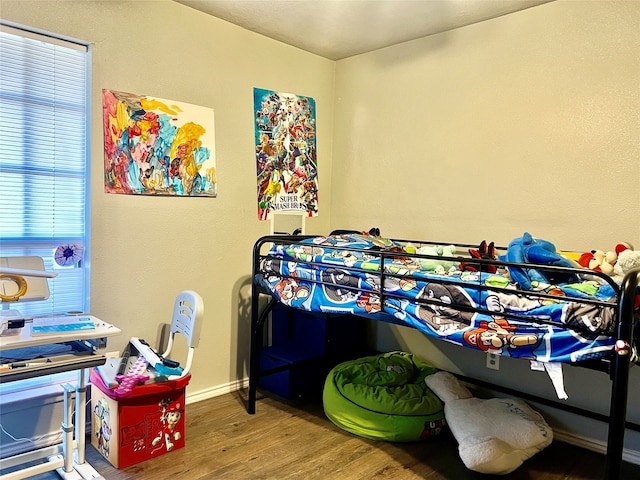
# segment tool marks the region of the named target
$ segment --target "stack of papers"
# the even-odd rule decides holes
[[[34,318],[32,322],[32,336],[45,335],[50,335],[70,333],[76,333],[86,331],[91,331],[97,328],[91,316],[57,316],[55,317],[50,317]]]

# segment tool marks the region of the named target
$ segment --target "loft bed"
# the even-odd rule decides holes
[[[550,363],[568,363],[608,373],[612,382],[606,471],[608,480],[619,478],[625,432],[629,369],[636,361],[640,337],[634,327],[638,319],[637,307],[640,296],[640,267],[627,272],[620,284],[605,274],[581,267],[556,251],[552,244],[525,234],[505,248],[497,247],[487,254],[486,244],[472,245],[389,239],[367,233],[343,230],[322,237],[278,235],[262,237],[254,244],[248,413],[255,414],[257,386],[260,378],[285,368],[263,370],[260,366],[260,352],[264,344],[264,325],[275,302],[305,311],[355,315],[412,327],[430,336],[479,351]],[[261,309],[260,295],[268,295],[269,303]]]

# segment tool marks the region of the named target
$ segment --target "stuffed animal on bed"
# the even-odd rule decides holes
[[[456,377],[448,372],[440,371],[425,378],[426,385],[445,403],[444,411],[447,424],[459,444],[459,455],[466,467],[471,470],[486,474],[503,475],[514,471],[525,461],[549,445],[553,438],[553,432],[542,416],[520,399],[506,398],[481,399],[472,396],[468,389],[462,385]]]
[[[617,255],[614,251],[604,252],[598,249],[583,253],[579,258],[578,263],[583,267],[595,271],[601,272],[609,275],[613,274],[614,266],[617,260]]]
[[[522,289],[532,290],[532,282],[554,285],[566,283],[577,283],[581,281],[575,273],[553,272],[542,269],[536,269],[534,265],[564,267],[575,268],[579,266],[558,252],[554,244],[546,240],[534,238],[526,231],[521,238],[516,238],[510,242],[506,255],[500,256],[500,260],[517,263],[525,263],[532,264],[531,268],[509,266],[509,273],[512,280],[519,284]]]
[[[592,250],[588,252],[584,252],[577,261],[581,266],[592,270],[604,273],[611,276],[614,274],[614,269],[619,255],[622,251],[633,248],[629,243],[621,242],[616,245],[615,250],[605,252],[601,250]]]
[[[469,249],[468,251],[471,258],[486,260],[495,260],[497,259],[494,241],[487,244],[486,240],[483,240],[477,249]],[[463,271],[468,271],[477,272],[479,267],[478,264],[474,265],[468,262],[460,262],[459,269]],[[483,267],[489,273],[497,273],[497,267],[492,264],[488,264]]]
[[[613,278],[616,282],[621,283],[626,273],[636,267],[640,267],[640,251],[633,250],[633,246],[627,242],[616,245],[616,260],[610,272],[605,272]]]
[[[635,251],[631,247],[620,252],[615,266],[613,272],[612,277],[616,282],[621,283],[627,273],[631,270],[636,268],[640,268],[640,251]],[[640,292],[635,296],[634,309],[640,312]]]
[[[457,271],[457,265],[455,261],[452,261],[450,257],[454,256],[456,252],[455,246],[451,245],[446,245],[442,246],[422,246],[417,249],[416,253],[435,257],[443,257],[436,259],[418,257],[418,259],[421,269],[427,271],[432,271],[438,274],[443,274],[446,272]]]

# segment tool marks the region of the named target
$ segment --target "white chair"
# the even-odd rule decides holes
[[[168,358],[174,343],[174,338],[177,333],[181,334],[185,336],[189,347],[186,361],[181,374],[174,376],[170,376],[169,379],[175,379],[183,377],[189,373],[195,349],[199,344],[200,337],[204,312],[204,305],[202,297],[198,293],[188,290],[180,293],[177,297],[175,301],[170,331],[166,350],[161,357]]]

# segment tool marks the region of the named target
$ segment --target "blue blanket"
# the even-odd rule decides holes
[[[591,279],[583,281],[577,274],[567,283],[551,285],[533,280],[525,292],[509,278],[508,272],[498,273],[463,271],[455,268],[433,269],[433,262],[440,261],[439,257],[413,255],[415,246],[367,235],[348,234],[308,239],[296,244],[275,245],[262,262],[260,281],[278,300],[287,305],[311,311],[373,315],[386,314],[429,335],[463,346],[503,355],[549,362],[572,362],[609,356],[614,344],[613,333],[615,318],[616,292],[609,284]],[[462,259],[448,258],[441,261],[449,266]]]

